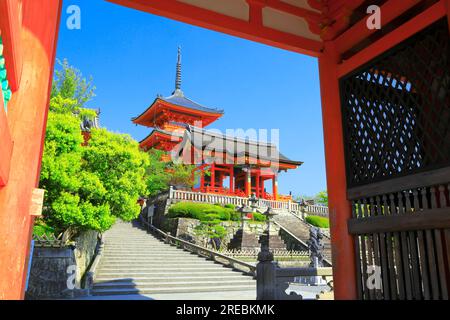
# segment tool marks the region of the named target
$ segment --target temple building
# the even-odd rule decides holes
[[[204,129],[209,125],[224,115],[224,111],[203,106],[186,97],[181,89],[181,53],[179,48],[176,72],[175,90],[170,97],[157,96],[153,103],[140,115],[131,120],[135,124],[153,128],[152,132],[140,142],[141,149],[147,151],[151,149],[165,150],[164,160],[181,161],[185,164],[195,165],[193,176],[197,183],[192,190],[199,192],[247,197],[254,194],[259,198],[274,200],[291,200],[291,196],[278,195],[278,176],[280,172],[298,168],[303,162],[292,160],[281,154],[275,144],[262,141],[225,135],[212,130]],[[271,194],[266,191],[266,181],[271,182]]]

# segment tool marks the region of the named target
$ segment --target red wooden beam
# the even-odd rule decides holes
[[[0,0],[0,31],[3,41],[5,62],[6,64],[7,76],[12,93],[15,92],[18,88],[22,71],[22,55],[20,43],[21,21],[21,14],[20,10],[22,1],[12,0]]]
[[[417,33],[441,18],[447,15],[447,9],[443,1],[440,1],[391,32],[368,47],[359,52],[349,59],[341,63],[338,67],[338,76],[342,77],[381,54]]]
[[[220,32],[273,46],[292,51],[316,57],[319,57],[322,47],[322,42],[313,40],[269,28],[243,20],[228,16],[209,10],[172,0],[107,0],[107,1],[138,10],[154,14]]]
[[[440,0],[443,1],[447,9],[447,15],[449,30],[450,32],[450,0]]]
[[[357,299],[357,286],[355,250],[353,237],[347,232],[347,222],[352,216],[351,205],[347,198],[346,164],[344,152],[344,142],[339,83],[337,68],[339,56],[331,41],[325,44],[325,50],[323,55],[319,60],[319,66],[321,90],[323,125],[324,135],[327,181],[327,188],[329,196],[330,225],[333,263],[334,292],[336,300],[344,300]]]
[[[0,89],[0,188],[6,185],[8,181],[9,175],[11,158],[12,154],[13,144],[11,135],[4,106],[4,100]]]
[[[0,299],[20,299],[24,297],[28,261],[34,217],[30,215],[30,208],[33,191],[39,183],[40,166],[44,141],[47,114],[49,102],[60,16],[62,1],[58,0],[25,0],[23,4],[23,21],[21,31],[19,35],[23,66],[20,85],[8,105],[8,119],[11,134],[14,144],[10,167],[10,179],[7,185],[0,189]]]
[[[304,18],[308,21],[314,22],[319,24],[322,18],[321,13],[298,7],[282,1],[278,0],[255,0],[261,3],[266,5],[266,6],[277,10],[286,13],[300,17]]]
[[[378,31],[377,29],[372,30],[368,29],[366,24],[367,22],[366,17],[347,30],[341,35],[335,39],[335,43],[337,51],[341,54],[345,52],[350,49],[357,44],[367,38],[372,34]],[[381,25],[382,27],[388,24],[400,15],[417,4],[423,0],[404,0],[400,1],[396,0],[390,0],[381,6]]]

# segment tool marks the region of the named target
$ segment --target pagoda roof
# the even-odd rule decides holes
[[[150,138],[152,136],[156,134],[158,134],[166,136],[172,136],[183,137],[183,135],[174,131],[169,131],[158,128],[155,128],[144,138],[139,142],[140,144],[144,142]]]
[[[154,147],[155,143],[157,143],[159,139],[160,140],[173,144],[175,144],[182,140],[183,136],[182,132],[173,131],[169,131],[158,128],[155,128],[155,129],[151,131],[152,132],[139,142],[140,149],[141,148],[146,150],[153,147]],[[178,137],[180,141],[174,141],[173,137]]]
[[[210,108],[202,105],[186,97],[181,89],[181,48],[178,48],[178,57],[176,71],[175,89],[171,96],[167,97],[158,96],[150,106],[140,115],[137,117],[131,119],[133,123],[151,127],[158,127],[158,124],[165,123],[172,121],[193,123],[197,121],[201,121],[204,127],[222,116],[225,111],[214,108]]]
[[[142,113],[139,116],[132,118],[132,123],[150,126],[154,126],[152,122],[156,117],[157,110],[160,108],[171,108],[175,111],[196,117],[205,121],[205,125],[206,125],[221,117],[224,113],[224,111],[219,109],[206,107],[184,96],[184,93],[176,92],[168,97],[158,96],[150,106]]]
[[[190,109],[209,113],[216,114],[224,114],[224,111],[219,109],[206,107],[199,104],[181,94],[182,95],[175,93],[174,94],[168,97],[158,97],[162,100],[171,104],[178,106],[184,107]]]

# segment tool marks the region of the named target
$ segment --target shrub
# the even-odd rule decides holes
[[[233,211],[230,214],[230,220],[233,221],[240,221],[241,217],[241,214],[239,212]]]
[[[329,219],[323,217],[310,215],[306,217],[306,221],[310,224],[316,227],[323,228],[329,228]]]
[[[253,219],[254,221],[258,221],[261,222],[266,221],[266,216],[260,213],[254,212],[256,213],[251,214],[253,215]]]
[[[40,236],[46,235],[48,236],[54,234],[55,232],[54,228],[51,228],[53,227],[47,225],[43,220],[39,219],[37,219],[33,228],[33,234]]]
[[[168,217],[171,218],[183,217],[186,218],[191,218],[203,221],[217,220],[226,221],[232,220],[232,214],[234,219],[239,219],[239,213],[237,213],[232,209],[210,204],[203,203],[183,202],[178,203],[173,205],[169,208]]]
[[[232,204],[226,204],[225,203],[224,208],[232,209],[235,210],[236,206]]]

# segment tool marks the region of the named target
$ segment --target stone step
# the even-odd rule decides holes
[[[256,290],[256,285],[232,285],[230,286],[211,287],[209,286],[187,287],[183,287],[171,288],[173,287],[158,288],[152,287],[123,289],[117,288],[103,289],[99,289],[93,290],[93,294],[97,296],[104,295],[114,295],[137,294],[153,294],[176,293],[184,293],[207,292],[211,292],[212,295],[214,292],[233,291],[239,292],[240,291],[245,291]]]
[[[163,263],[159,261],[134,261],[124,261],[117,261],[113,262],[109,261],[103,262],[100,264],[100,268],[127,268],[125,269],[132,268],[155,268],[161,266]],[[180,261],[177,263],[177,267],[184,268],[192,268],[196,267],[200,268],[214,266],[219,266],[210,261],[188,261],[184,262]],[[166,263],[165,265],[171,265]]]
[[[100,272],[97,273],[96,279],[106,278],[108,277],[125,279],[123,278],[133,278],[156,277],[162,277],[160,278],[169,277],[197,277],[220,276],[226,277],[230,275],[238,275],[245,276],[241,273],[237,272],[230,269],[225,269],[223,270],[211,270],[207,271],[201,270],[198,272],[185,272],[181,271],[175,273],[170,271],[166,272],[162,271],[156,272],[147,270],[145,271],[132,272],[123,270],[110,272],[106,271]]]
[[[112,259],[106,258],[102,260],[102,264],[123,264],[127,262],[132,265],[135,264],[149,263],[154,264],[162,264],[160,263],[169,264],[183,264],[183,265],[187,264],[198,263],[208,265],[214,264],[214,261],[210,260],[195,259],[193,258],[185,259],[187,258],[179,259],[168,259],[140,258],[131,260],[126,258],[118,258]]]
[[[164,282],[150,283],[129,281],[127,282],[114,282],[94,283],[93,290],[102,289],[131,289],[135,288],[138,289],[150,287],[157,288],[164,288],[168,287],[175,288],[189,288],[203,286],[209,286],[213,288],[219,287],[223,285],[229,286],[233,285],[252,286],[256,286],[256,282],[252,279],[248,280],[244,278],[239,280],[227,280],[225,284],[224,281],[216,280],[210,281],[206,280],[194,281],[196,280],[173,282]]]
[[[167,261],[175,263],[179,261],[212,261],[205,258],[197,257],[193,256],[175,255],[167,255],[163,256],[157,255],[138,256],[130,255],[104,255],[101,260],[112,260],[110,261],[125,260],[133,261],[142,260],[151,260],[158,261],[162,262]]]
[[[119,237],[115,238],[111,237],[105,237],[104,240],[107,241],[124,241],[124,240],[128,242],[142,242],[140,241],[147,242],[162,243],[164,242],[157,239],[156,239],[149,235],[145,235],[147,236],[137,237]]]
[[[246,279],[248,280],[252,280],[252,277],[248,276],[242,276],[235,272],[230,273],[220,273],[211,275],[199,274],[195,274],[179,275],[175,274],[168,276],[156,276],[152,275],[147,277],[141,276],[128,278],[119,276],[104,276],[95,278],[95,283],[110,282],[127,282],[132,281],[136,283],[178,282],[191,281],[229,281]]]
[[[149,266],[149,265],[138,266],[140,265],[129,265],[125,266],[121,265],[100,265],[99,268],[100,272],[103,271],[112,271],[110,270],[118,271],[122,270],[131,271],[164,271],[162,272],[169,271],[175,272],[178,271],[184,271],[195,272],[195,270],[203,271],[210,270],[215,270],[219,268],[225,268],[218,265],[210,264],[212,265],[200,265],[196,264],[180,265],[169,265],[167,266],[159,264]]]
[[[165,252],[154,251],[142,252],[119,251],[105,250],[102,256],[107,257],[127,257],[132,258],[137,257],[135,258],[142,257],[151,257],[172,258],[170,257],[187,258],[198,257],[198,255],[192,253],[179,250],[177,251],[173,251],[169,250]]]

